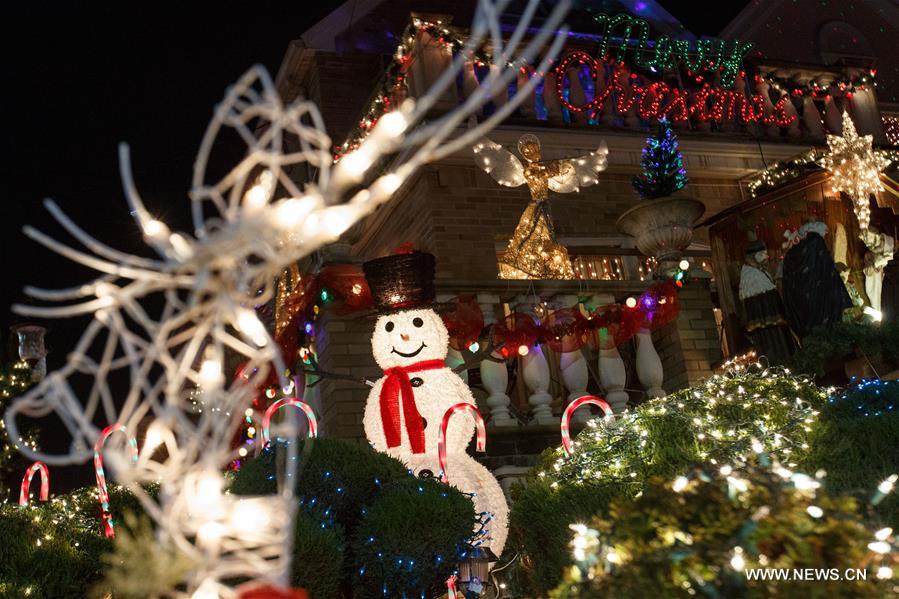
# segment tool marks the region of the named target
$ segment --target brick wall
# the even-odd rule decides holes
[[[706,378],[711,374],[711,365],[721,359],[720,344],[713,312],[713,305],[708,280],[693,280],[679,292],[680,312],[676,321],[654,333],[653,341],[662,361],[665,377],[663,387],[670,393]]]
[[[461,280],[495,279],[498,273],[495,257],[497,238],[508,240],[530,198],[526,187],[508,188],[499,185],[473,164],[469,166],[438,164],[425,170],[394,199],[364,223],[365,232],[353,249],[360,257],[369,258],[382,255],[400,243],[410,240],[437,255],[438,278]],[[599,184],[574,194],[554,195],[550,201],[557,237],[620,237],[615,225],[618,216],[638,201],[630,183],[630,174],[602,173]],[[735,181],[726,179],[693,179],[688,189],[690,194],[706,203],[708,216],[740,201],[740,193]],[[707,242],[707,232],[697,231],[696,241]]]
[[[326,309],[316,324],[316,349],[320,367],[322,371],[374,380],[382,375],[372,356],[370,342],[374,322],[372,318],[338,317]],[[361,384],[326,377],[319,386],[321,401],[321,430],[323,435],[364,441],[362,417],[369,389]]]

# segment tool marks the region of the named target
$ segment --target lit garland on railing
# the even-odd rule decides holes
[[[675,67],[675,53],[686,69],[687,74],[702,85],[695,91],[673,89],[659,81],[622,88],[616,76],[607,81],[604,91],[598,94],[588,106],[576,106],[570,102],[563,77],[556,76],[557,95],[563,106],[572,111],[598,110],[606,99],[613,101],[617,113],[624,114],[635,103],[640,118],[651,119],[666,115],[673,121],[683,122],[691,118],[701,121],[720,121],[737,119],[742,123],[759,122],[785,127],[790,125],[797,117],[785,114],[786,94],[778,100],[772,114],[765,114],[764,101],[761,95],[748,96],[735,90],[713,88],[697,73],[707,68],[722,71],[722,87],[732,87],[735,75],[745,75],[739,69],[742,53],[749,45],[742,42],[734,42],[732,57],[725,59],[723,41],[715,52],[713,40],[700,40],[696,53],[688,51],[685,40],[674,40],[677,52],[670,44],[661,56],[645,61],[639,49],[645,46],[647,31],[643,29],[635,47],[623,45],[614,52],[607,51],[598,59],[584,52],[576,51],[566,55],[554,68],[561,73],[574,66],[590,68],[595,82],[601,65],[620,66],[625,53],[634,51],[638,54],[634,67],[649,69],[653,73]],[[420,33],[427,33],[433,41],[454,54],[463,49],[466,40],[441,21],[432,22],[415,17],[403,32],[393,58],[362,116],[343,144],[335,147],[334,160],[359,147],[382,115],[396,109],[397,99],[404,97],[407,73],[415,57],[415,44]],[[818,97],[834,88],[850,97],[854,91],[876,86],[875,69],[853,76],[839,76],[826,83],[814,80],[807,84],[779,77],[770,72],[758,75],[774,89],[792,95]],[[469,57],[478,68],[491,62],[492,54],[482,47],[470,51]],[[600,15],[599,22],[610,28],[626,22],[612,23],[607,15]],[[639,79],[637,73],[630,73],[630,84]],[[522,72],[528,74],[528,67],[521,66]],[[625,15],[617,15],[611,19],[629,17]],[[633,24],[626,29],[628,36]],[[670,96],[662,106],[665,95]],[[631,18],[637,24],[642,21]]]
[[[748,180],[747,187],[752,197],[757,197],[774,189],[797,179],[809,173],[824,169],[822,162],[825,153],[819,148],[813,148],[788,161],[777,162],[767,169],[760,172]],[[873,152],[882,159],[882,163],[891,164],[899,161],[899,150],[889,150],[881,149]]]
[[[792,79],[779,77],[771,73],[765,73],[759,76],[775,90],[797,96],[825,97],[830,94],[834,88],[845,94],[849,97],[857,91],[865,91],[867,86],[876,87],[876,69],[871,69],[854,76],[835,77],[827,82],[820,82],[816,79],[806,84],[800,83]]]

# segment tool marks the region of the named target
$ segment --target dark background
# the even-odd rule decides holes
[[[4,361],[15,356],[9,326],[21,320],[9,311],[10,304],[25,300],[21,289],[27,284],[52,288],[68,287],[88,280],[93,274],[29,240],[20,231],[27,222],[68,243],[68,236],[48,216],[41,203],[43,198],[52,196],[74,221],[106,244],[129,252],[147,253],[123,198],[118,172],[117,143],[130,143],[136,184],[151,211],[174,229],[188,229],[188,190],[194,156],[215,104],[222,98],[225,88],[254,63],[262,63],[274,77],[288,44],[340,3],[332,0],[286,2],[142,3],[138,6],[49,3],[29,8],[3,6],[0,21],[2,56],[0,193],[0,330]],[[660,3],[696,34],[716,35],[739,11],[745,2],[717,2],[714,10],[692,3],[666,0]],[[77,340],[87,320],[50,321],[48,368],[57,369]],[[62,473],[62,480],[53,476],[56,493],[80,475]],[[83,467],[83,482],[88,482],[90,468]],[[43,439],[45,447],[54,439]]]

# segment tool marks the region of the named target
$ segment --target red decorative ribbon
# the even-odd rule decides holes
[[[401,443],[401,422],[399,410],[399,400],[401,395],[402,399],[403,418],[413,453],[420,454],[425,452],[425,438],[422,418],[415,403],[413,388],[409,377],[410,373],[439,369],[446,366],[440,358],[418,362],[404,367],[396,367],[385,370],[386,379],[382,387],[380,395],[380,409],[383,427],[388,447],[398,447]]]

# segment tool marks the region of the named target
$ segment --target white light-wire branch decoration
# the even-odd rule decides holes
[[[224,581],[239,579],[288,586],[296,504],[291,478],[296,468],[296,443],[290,444],[278,496],[239,498],[226,493],[222,469],[238,456],[230,444],[259,383],[274,369],[283,379],[284,365],[272,336],[253,310],[271,299],[277,277],[284,268],[340,236],[343,232],[385,202],[421,165],[445,157],[481,138],[533,92],[539,78],[534,77],[491,117],[470,130],[460,126],[499,90],[517,78],[519,67],[543,56],[535,72],[545,72],[568,33],[561,23],[570,2],[559,2],[534,35],[525,39],[539,0],[531,0],[507,42],[502,39],[500,16],[509,0],[480,0],[466,47],[426,93],[382,117],[361,146],[335,163],[318,107],[304,100],[284,107],[266,70],[252,67],[228,92],[216,110],[198,151],[190,194],[194,234],[173,232],[147,210],[132,179],[128,147],[120,147],[121,173],[127,201],[146,242],[159,257],[151,259],[120,252],[95,239],[68,218],[54,202],[46,200],[47,210],[84,249],[76,249],[28,226],[24,233],[49,249],[100,274],[96,279],[74,288],[54,290],[26,287],[27,295],[58,306],[16,305],[16,313],[42,319],[94,315],[65,365],[13,403],[4,416],[11,440],[19,438],[18,418],[59,417],[73,439],[68,453],[50,454],[20,446],[25,455],[56,466],[90,461],[94,444],[104,427],[120,423],[130,431],[147,430],[136,464],[126,459],[124,434],[112,436],[103,455],[117,479],[133,490],[156,525],[159,544],[181,551],[195,566],[169,595],[173,597],[235,597],[238,592]],[[424,117],[470,59],[469,52],[489,41],[495,62],[489,76],[462,105],[428,123]],[[235,131],[247,146],[247,156],[218,182],[208,183],[206,169],[214,144],[224,129]],[[303,162],[317,169],[316,181],[301,186],[290,179],[285,169]],[[223,371],[226,352],[239,355],[249,364],[234,381]],[[151,498],[139,485],[150,481],[162,484],[158,499]],[[197,414],[188,398],[199,388],[206,408]],[[285,136],[299,140],[297,151],[284,151]],[[113,388],[128,388],[125,396],[116,396]]]

